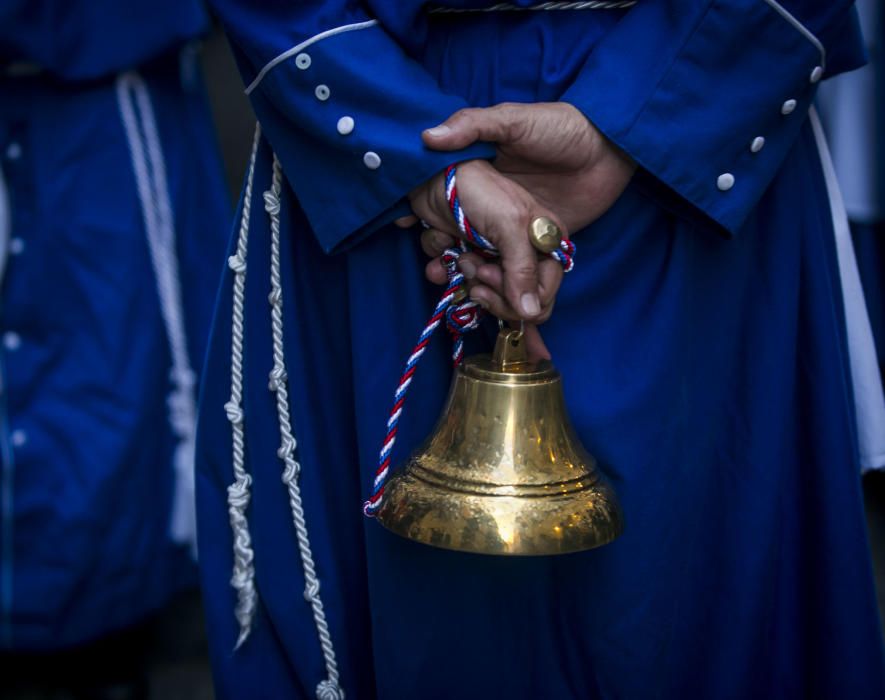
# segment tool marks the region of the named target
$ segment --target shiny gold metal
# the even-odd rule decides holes
[[[543,253],[548,254],[559,248],[562,238],[562,233],[557,224],[547,217],[543,216],[539,216],[531,221],[529,233],[531,242],[536,249]]]
[[[586,550],[610,542],[622,532],[622,515],[615,493],[575,435],[565,410],[560,375],[548,361],[535,363],[528,361],[521,331],[503,329],[499,334],[494,354],[469,357],[456,373],[445,410],[433,434],[389,481],[377,518],[381,524],[399,535],[437,547],[487,554],[514,555],[548,555]]]

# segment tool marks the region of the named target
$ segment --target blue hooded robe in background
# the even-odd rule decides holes
[[[89,641],[138,622],[164,605],[176,591],[195,583],[192,462],[195,426],[196,373],[201,366],[229,218],[229,206],[193,41],[208,28],[208,17],[198,1],[149,0],[121,3],[105,1],[7,0],[0,7],[0,336],[0,651],[49,651]]]
[[[843,188],[846,209],[852,226],[852,233],[878,353],[880,365],[885,367],[885,8],[879,0],[860,0],[857,5],[871,63],[862,69],[825,85],[821,95],[822,113],[830,140],[836,171]]]
[[[222,698],[412,699],[883,698],[885,669],[861,500],[858,446],[831,197],[835,189],[812,103],[820,79],[860,66],[864,58],[851,2],[748,0],[642,0],[624,9],[525,9],[431,13],[423,0],[263,2],[217,0],[261,126],[217,311],[203,385],[197,477],[201,567],[218,695]],[[599,458],[620,496],[627,528],[618,541],[597,550],[559,557],[502,558],[438,550],[394,536],[361,515],[397,379],[440,291],[427,283],[417,233],[390,225],[408,210],[406,194],[454,161],[494,155],[483,143],[453,154],[424,149],[420,133],[464,106],[553,100],[571,102],[641,166],[631,185],[602,219],[575,234],[578,264],[562,285],[553,317],[541,330],[565,382],[567,408],[584,444]],[[437,337],[418,369],[398,428],[397,462],[433,429],[450,382],[449,342]],[[488,349],[495,322],[472,336],[473,350]],[[491,6],[478,0],[451,0],[447,9],[468,10]]]

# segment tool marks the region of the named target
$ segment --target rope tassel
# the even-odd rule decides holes
[[[387,431],[379,455],[379,463],[373,482],[370,497],[364,502],[363,511],[366,516],[373,517],[382,505],[385,487],[389,476],[392,451],[396,441],[398,424],[402,414],[408,389],[411,384],[419,361],[424,354],[435,331],[445,318],[447,328],[453,340],[452,361],[456,368],[463,362],[463,335],[479,327],[484,311],[477,303],[467,298],[464,276],[458,268],[458,260],[464,252],[475,250],[487,258],[498,257],[499,251],[473,227],[461,206],[457,188],[457,166],[453,165],[446,169],[445,191],[450,210],[465,241],[460,248],[447,249],[442,255],[441,260],[447,272],[448,284],[423,330],[408,360],[395,392],[393,405],[387,423]],[[559,249],[549,255],[561,263],[565,272],[571,271],[574,265],[575,246],[570,240],[563,240]]]
[[[166,333],[171,361],[170,377],[171,389],[167,399],[169,425],[177,441],[173,462],[175,485],[170,523],[170,535],[175,542],[189,545],[192,554],[196,559],[196,529],[194,491],[194,447],[196,424],[195,374],[191,368],[187,347],[187,337],[179,265],[176,249],[176,230],[162,147],[153,103],[147,83],[137,72],[125,72],[116,79],[116,92],[118,105],[129,149],[157,291],[160,312]]]

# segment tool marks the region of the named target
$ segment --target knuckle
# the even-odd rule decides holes
[[[470,108],[461,108],[453,114],[451,119],[454,121],[471,121],[474,110]]]
[[[514,278],[522,280],[533,280],[536,276],[536,267],[531,261],[520,261],[520,262],[510,265],[505,268],[505,273]]]
[[[524,128],[522,124],[517,120],[509,119],[504,123],[504,131],[505,141],[511,143],[519,141],[522,136]]]
[[[446,249],[452,242],[452,238],[448,235],[438,231],[434,231],[430,238],[431,244],[434,248],[441,251]]]
[[[515,231],[524,231],[527,240],[528,238],[528,229],[531,221],[533,208],[531,203],[525,196],[515,196],[511,210],[511,225]]]
[[[525,122],[523,118],[526,105],[513,102],[504,102],[499,105],[499,113],[503,120],[503,126],[506,139],[511,142],[520,140],[524,133],[525,129]]]

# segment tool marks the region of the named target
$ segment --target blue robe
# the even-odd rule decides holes
[[[807,115],[819,80],[864,62],[850,2],[790,2],[788,17],[771,1],[640,0],[632,9],[429,14],[420,0],[377,0],[262,4],[217,0],[262,127],[244,226],[234,227],[230,266],[219,297],[202,394],[197,483],[201,566],[217,691],[221,698],[516,698],[882,698],[885,670],[860,494],[857,448],[833,229],[819,154]],[[396,537],[362,515],[396,381],[440,291],[425,282],[417,233],[390,225],[407,208],[406,193],[451,162],[494,154],[482,143],[455,154],[428,152],[419,135],[461,107],[561,99],[572,103],[641,165],[636,177],[612,209],[586,230],[576,232],[577,267],[564,281],[553,318],[541,329],[564,380],[568,410],[584,444],[598,457],[620,496],[627,528],[619,540],[598,550],[560,557],[503,559],[439,550]],[[401,461],[434,426],[450,380],[448,339],[439,337],[421,362],[400,422],[395,461]],[[275,223],[280,224],[280,293],[271,282]],[[468,350],[488,349],[494,323],[468,339]],[[280,197],[274,197],[273,152],[281,165]],[[309,532],[309,560],[296,530],[296,520]],[[231,519],[238,523],[236,589]],[[231,335],[242,319],[242,358]],[[241,630],[235,609],[250,635],[235,649]],[[287,381],[279,371],[281,335]]]
[[[852,224],[852,233],[880,364],[885,367],[885,10],[877,0],[858,2],[859,14],[871,62],[861,70],[827,84],[821,95],[823,114],[831,139],[836,170],[843,187],[847,212]]]
[[[871,61],[863,69],[840,77],[825,86],[820,101],[831,137],[834,170],[844,195],[845,220],[850,220],[850,234],[847,226],[837,235],[840,265],[855,255],[850,251],[851,241],[856,252],[857,270],[849,270],[842,284],[847,307],[867,307],[859,324],[856,311],[847,313],[849,347],[855,346],[852,338],[867,335],[865,358],[859,353],[851,354],[855,401],[858,405],[858,425],[861,438],[861,462],[863,468],[885,468],[885,397],[882,392],[885,351],[885,276],[885,149],[885,58],[879,48],[885,38],[885,12],[876,0],[864,0],[856,4]],[[871,422],[867,419],[874,413],[880,417]],[[866,366],[866,371],[858,372],[860,365]]]
[[[208,27],[208,17],[199,2],[15,1],[0,6],[0,338],[0,651],[44,651],[79,644],[143,620],[184,587],[197,584],[187,513],[194,511],[187,484],[195,431],[196,373],[200,368],[231,213],[195,51],[189,43]]]

